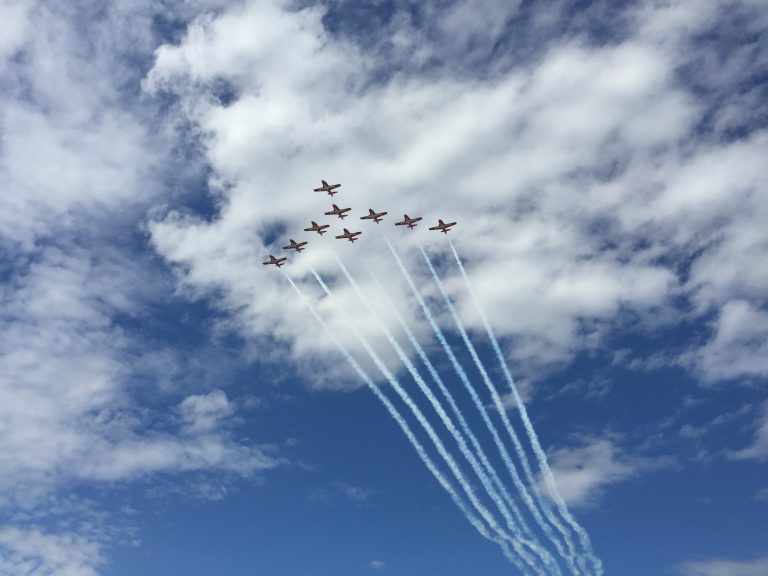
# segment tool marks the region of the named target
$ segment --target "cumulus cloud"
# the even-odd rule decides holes
[[[615,441],[609,438],[589,438],[580,446],[573,448],[560,448],[550,451],[548,455],[551,468],[560,494],[569,506],[585,507],[595,504],[606,489],[611,485],[633,478],[657,465],[645,458],[625,455]],[[542,484],[542,492],[546,494],[546,490]]]
[[[193,432],[201,432],[208,431],[216,427],[219,422],[231,414],[234,410],[224,391],[218,389],[210,392],[204,395],[195,395],[189,396],[182,401],[180,405],[181,414],[186,427]]]
[[[454,238],[465,256],[484,308],[494,311],[494,327],[510,340],[509,352],[526,372],[562,364],[585,348],[596,347],[629,309],[635,318],[674,321],[673,300],[683,294],[696,301],[695,316],[726,306],[737,282],[751,306],[762,311],[757,289],[768,282],[756,268],[731,255],[746,249],[757,257],[764,234],[758,224],[766,207],[758,190],[768,178],[760,158],[766,150],[766,136],[759,131],[740,141],[695,140],[697,127],[706,106],[677,76],[694,36],[716,22],[717,7],[693,15],[682,3],[650,4],[629,13],[637,31],[618,42],[596,47],[575,38],[551,45],[536,65],[514,67],[494,79],[469,77],[444,69],[425,80],[407,68],[373,84],[366,52],[341,35],[330,36],[316,7],[287,12],[281,3],[252,3],[196,20],[180,43],[161,47],[145,83],[147,90],[174,93],[205,136],[206,153],[216,173],[211,182],[221,208],[212,222],[172,212],[151,225],[152,240],[159,253],[179,268],[182,285],[195,293],[223,293],[222,306],[239,318],[240,329],[253,338],[268,331],[289,345],[294,361],[321,356],[330,344],[309,337],[301,307],[286,301],[280,274],[265,275],[258,258],[281,250],[282,243],[325,209],[325,200],[309,192],[321,177],[341,181],[354,209],[376,208],[461,219]],[[342,253],[356,277],[366,276],[359,263],[362,253],[380,269],[391,291],[406,310],[415,308],[406,286],[379,243],[366,232],[361,243]],[[294,276],[304,276],[310,263],[333,278],[338,275],[327,252],[311,249],[287,267]],[[465,322],[474,327],[479,321],[454,270],[446,267],[447,284]],[[396,241],[412,270],[422,280],[425,273],[411,251],[416,238],[439,254],[442,246],[418,232]],[[732,373],[743,361],[730,348],[711,362],[713,379]],[[231,82],[237,97],[224,103],[213,97],[212,81]],[[337,297],[367,326],[354,294],[339,284]],[[343,325],[309,283],[305,286],[334,327]],[[269,45],[250,30],[281,31],[280,39]],[[675,263],[693,257],[690,274]],[[327,240],[310,238],[313,247],[328,246]],[[449,10],[460,12],[465,3],[455,3]],[[354,337],[345,342],[359,351]]]

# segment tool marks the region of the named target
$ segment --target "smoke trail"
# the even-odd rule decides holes
[[[535,487],[536,485],[524,450],[508,418],[500,397],[493,383],[490,379],[480,359],[465,330],[449,296],[446,292],[442,283],[436,271],[424,249],[420,247],[421,253],[431,272],[440,292],[444,299],[458,328],[464,342],[486,386],[491,394],[495,406],[509,435],[513,442],[517,455],[520,460],[528,482],[536,500],[549,520],[556,526],[566,542],[569,552],[567,556],[561,548],[559,540],[554,535],[549,525],[542,520],[541,524],[547,535],[556,545],[563,556],[567,559],[572,570],[576,573],[576,568],[572,558],[580,559],[569,533],[565,530],[553,514],[551,510],[541,498]],[[537,508],[536,514],[541,518]]]
[[[470,440],[487,473],[491,475],[493,482],[511,508],[517,520],[526,532],[530,532],[530,528],[517,507],[513,497],[508,492],[498,476],[494,468],[488,459],[477,438],[472,431],[450,392],[447,388],[413,333],[393,303],[384,290],[373,272],[365,265],[369,274],[373,279],[379,291],[387,301],[391,309],[418,355],[427,368],[432,378],[449,404],[453,413],[458,419],[463,432]]]
[[[471,485],[467,482],[455,461],[445,448],[442,442],[421,411],[402,387],[394,376],[386,367],[378,356],[368,343],[366,338],[354,327],[354,322],[347,314],[343,307],[336,305],[339,310],[343,313],[349,324],[351,329],[360,341],[366,351],[398,395],[407,405],[430,438],[441,456],[449,467],[474,507],[497,534],[510,542],[520,556],[528,561],[529,557],[519,542],[501,530],[491,513],[478,500]],[[310,266],[311,272],[328,297],[335,303],[335,300],[328,287],[316,271]],[[529,562],[532,568],[537,569],[535,562]]]
[[[420,390],[424,394],[459,447],[461,452],[467,460],[503,516],[509,529],[513,532],[514,536],[532,549],[534,553],[539,555],[544,563],[559,574],[559,568],[549,553],[536,543],[525,537],[512,519],[506,507],[490,483],[489,479],[467,446],[465,441],[453,422],[391,333],[386,325],[377,314],[373,305],[361,289],[337,254],[331,249],[333,255],[342,271],[360,298],[372,314],[376,314],[380,324],[389,342],[395,350],[398,356],[416,382]],[[531,531],[526,527],[527,532]]]
[[[560,513],[577,534],[598,574],[602,574],[603,570],[601,560],[594,555],[588,534],[569,512],[558,490],[546,457],[528,415],[524,404],[521,399],[502,352],[489,322],[482,309],[471,284],[467,273],[453,243],[449,239],[449,244],[474,304],[479,313],[485,329],[513,395],[526,431],[543,474],[549,491]]]
[[[397,423],[416,451],[421,460],[469,521],[483,537],[500,545],[505,555],[520,569],[522,573],[527,574],[525,567],[520,564],[518,559],[510,553],[505,542],[490,534],[483,523],[470,511],[462,499],[432,461],[402,416],[394,406],[362,368],[355,360],[343,344],[337,339],[335,335],[302,292],[286,272],[282,272],[301,300],[321,326],[329,337],[367,386],[382,403],[393,418]]]
[[[453,413],[457,418],[465,435],[469,438],[476,453],[480,459],[485,471],[489,474],[494,485],[511,508],[516,520],[520,523],[526,533],[531,533],[530,528],[525,521],[515,502],[496,472],[494,467],[489,461],[481,445],[469,426],[450,392],[447,388],[413,333],[410,329],[370,268],[366,265],[369,274],[373,279],[379,291],[387,301],[391,309],[418,355],[427,368],[442,394],[449,404]],[[483,484],[501,510],[504,503],[500,503],[493,497],[492,488]],[[554,570],[558,573],[560,572],[559,566],[553,566]],[[550,561],[551,557],[547,551]],[[475,470],[479,475],[479,471]]]
[[[470,395],[491,434],[503,460],[511,475],[514,485],[526,503],[537,522],[556,547],[561,556],[566,560],[574,573],[579,574],[570,558],[563,549],[558,539],[554,538],[552,533],[529,494],[518,473],[506,449],[488,415],[486,409],[463,369],[456,358],[418,290],[396,251],[386,236],[385,241],[419,303],[424,314],[449,358],[457,374]],[[525,455],[520,446],[524,465],[526,462]]]

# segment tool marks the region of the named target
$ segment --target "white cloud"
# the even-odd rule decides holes
[[[358,505],[365,504],[371,497],[373,493],[370,489],[345,483],[337,483],[336,487],[344,497]]]
[[[714,323],[713,335],[705,344],[694,353],[685,357],[684,361],[695,366],[706,381],[713,381],[737,378],[747,380],[751,378],[762,378],[768,371],[768,311],[760,310],[747,301],[740,299],[726,301],[720,310],[718,318]]]
[[[120,90],[135,72],[127,66],[125,54],[139,55],[148,42],[142,26],[124,27],[122,17],[140,20],[146,16],[146,6],[119,8],[92,14],[86,6],[79,10],[63,2],[25,3],[26,20],[35,24],[19,30],[25,31],[13,47],[24,56],[15,61],[12,53],[0,54],[5,69],[3,87],[4,97],[0,105],[3,121],[1,128],[5,144],[0,155],[0,174],[9,191],[0,198],[0,242],[30,250],[40,238],[50,238],[53,233],[65,234],[74,226],[100,226],[105,215],[121,221],[159,191],[157,166],[164,153],[135,112],[120,106]],[[83,50],[84,37],[73,26],[75,18],[79,27],[94,31],[89,37],[90,49]]]
[[[329,504],[333,503],[339,499],[348,501],[359,507],[365,505],[374,494],[373,490],[343,482],[334,482],[330,486],[324,487],[318,487],[311,490],[309,497],[311,501]]]
[[[181,45],[162,47],[147,86],[176,90],[191,104],[207,140],[209,155],[222,181],[233,183],[222,194],[220,219],[210,223],[172,215],[151,227],[154,245],[169,261],[184,264],[184,285],[225,290],[226,308],[243,311],[244,330],[259,333],[269,330],[296,344],[294,352],[311,352],[301,309],[283,304],[285,289],[279,274],[267,275],[255,258],[280,246],[262,246],[253,233],[281,220],[296,231],[325,204],[309,191],[319,176],[341,179],[360,206],[381,205],[379,190],[387,189],[385,208],[394,214],[411,211],[432,213],[438,205],[447,214],[461,214],[464,231],[456,234],[486,309],[497,311],[493,320],[503,334],[520,337],[519,358],[544,363],[568,359],[579,347],[580,318],[608,321],[625,305],[642,309],[663,303],[677,283],[673,272],[622,252],[599,251],[600,238],[590,238],[583,222],[572,217],[580,198],[565,191],[575,183],[559,180],[576,168],[598,168],[606,163],[604,143],[618,138],[619,149],[644,150],[668,144],[687,132],[696,109],[687,95],[671,83],[671,62],[651,45],[636,41],[615,48],[593,49],[574,44],[555,47],[532,74],[515,71],[497,82],[485,83],[438,77],[426,82],[404,76],[361,93],[352,88],[339,94],[339,82],[359,83],[366,73],[365,59],[342,60],[339,55],[346,47],[327,38],[314,11],[293,15],[261,4],[198,22]],[[298,68],[280,52],[270,52],[270,65],[262,64],[262,50],[249,39],[239,40],[243,26],[285,30],[285,42],[297,45],[305,60]],[[242,91],[238,101],[223,108],[205,99],[206,89],[187,97],[190,83],[220,76],[232,79]],[[405,284],[387,272],[388,283],[399,301],[407,301]],[[454,287],[465,321],[476,322],[461,287]],[[328,257],[308,253],[300,258],[326,268]],[[523,218],[515,212],[528,201],[539,209]],[[370,260],[383,261],[376,247],[362,243]],[[301,275],[307,267],[298,263],[290,268]],[[346,306],[354,307],[354,298],[342,297]],[[345,250],[352,260],[359,255]]]
[[[13,494],[15,485],[26,485],[26,490],[48,490],[62,480],[122,480],[153,473],[213,469],[248,475],[275,466],[278,461],[261,453],[258,447],[237,444],[220,424],[234,410],[221,390],[187,398],[179,405],[187,434],[177,437],[143,433],[144,427],[152,425],[154,417],[132,399],[124,386],[132,372],[127,365],[130,358],[142,355],[128,335],[114,324],[110,317],[116,313],[136,314],[139,310],[131,271],[119,262],[100,262],[78,253],[49,249],[28,267],[26,275],[17,275],[14,285],[0,292],[4,329],[0,334],[0,438],[4,447],[0,463],[0,493]]]
[[[138,98],[142,71],[135,64],[150,55],[156,40],[149,23],[165,7],[142,1],[101,8],[67,2],[24,3],[0,2],[0,60],[4,78],[0,86],[0,178],[5,184],[0,199],[0,262],[4,279],[0,293],[0,507],[22,503],[28,507],[74,481],[128,480],[151,474],[194,470],[249,475],[278,464],[276,459],[235,440],[223,421],[235,411],[226,409],[215,392],[205,401],[185,403],[186,427],[163,426],[167,414],[137,399],[136,389],[165,403],[176,401],[170,380],[192,379],[174,354],[166,355],[130,324],[145,317],[148,302],[171,297],[173,288],[144,255],[139,255],[135,236],[147,209],[163,194],[164,170],[174,166],[170,149]],[[173,174],[184,180],[185,171]]]
[[[240,329],[253,338],[268,331],[289,345],[292,358],[300,362],[331,349],[307,327],[301,305],[287,304],[281,274],[266,274],[257,259],[281,250],[283,236],[264,246],[266,231],[277,222],[287,225],[286,239],[324,209],[327,200],[309,192],[321,177],[344,182],[342,198],[357,210],[368,207],[460,219],[455,236],[485,310],[492,310],[498,333],[513,338],[510,352],[527,374],[537,367],[563,364],[582,349],[597,347],[625,309],[656,324],[678,316],[669,312],[673,298],[684,294],[696,299],[695,317],[726,305],[735,289],[758,310],[768,277],[733,254],[750,254],[746,261],[758,261],[765,235],[760,224],[768,207],[758,192],[768,178],[762,158],[768,140],[762,131],[736,143],[698,142],[694,134],[705,105],[676,78],[691,36],[715,22],[714,9],[694,14],[682,3],[648,4],[631,15],[638,29],[623,42],[594,47],[573,39],[553,46],[529,69],[513,67],[493,80],[454,77],[449,69],[431,75],[427,81],[404,70],[389,81],[365,85],[372,71],[365,51],[326,33],[316,8],[287,13],[280,2],[247,4],[217,16],[198,19],[180,45],[162,47],[144,86],[177,93],[206,137],[207,154],[217,173],[212,183],[220,202],[221,213],[211,222],[171,214],[151,227],[154,246],[169,262],[179,264],[184,287],[198,293],[223,292],[222,306],[239,317]],[[375,261],[396,299],[410,310],[416,309],[405,285],[376,241],[365,236],[352,250],[336,245],[360,278],[359,256]],[[332,259],[316,248],[329,242],[310,237],[311,249],[288,265],[294,277],[306,275],[308,262],[334,276]],[[467,324],[479,323],[459,279],[447,268],[447,283]],[[222,77],[237,86],[239,98],[225,106],[210,98],[209,82]],[[408,253],[417,238],[439,253],[444,246],[422,231],[396,239],[412,270],[420,264]],[[740,361],[737,350],[728,349],[709,373],[719,379]],[[663,261],[697,254],[689,277]],[[351,290],[338,296],[368,326]],[[280,31],[281,38],[271,45],[246,30]],[[697,241],[718,234],[725,239],[700,251]],[[417,34],[404,24],[400,34]],[[359,352],[353,337],[345,342]]]
[[[379,571],[383,570],[386,566],[385,562],[381,560],[371,560],[369,564],[372,569]]]
[[[686,576],[762,576],[768,572],[768,557],[751,560],[710,560],[684,563],[679,567],[679,571]]]
[[[762,461],[768,459],[768,401],[763,406],[758,418],[754,439],[751,445],[740,450],[732,452],[730,455],[733,459],[746,460],[744,459]]]
[[[21,46],[27,33],[27,28],[29,24],[28,12],[31,4],[22,0],[2,0],[0,3],[0,72],[4,70],[8,58],[12,56]]]
[[[12,526],[0,528],[0,573],[17,576],[96,576],[105,562],[100,543],[75,534],[66,532],[54,533],[44,532],[37,528],[22,528]]]
[[[581,446],[574,448],[560,448],[549,452],[548,458],[560,495],[569,506],[592,506],[610,485],[627,480],[647,470],[653,464],[646,459],[624,455],[611,438],[592,438],[585,441]],[[542,493],[547,493],[546,488],[542,487]]]
[[[742,139],[720,138],[762,102],[754,93],[739,93],[713,115],[714,134],[702,138],[697,125],[707,105],[675,75],[690,53],[689,37],[714,23],[718,2],[695,10],[683,2],[646,3],[631,16],[634,32],[622,41],[593,46],[576,38],[551,43],[535,62],[484,77],[439,67],[424,78],[413,72],[440,53],[477,61],[493,47],[519,2],[491,2],[479,14],[469,2],[455,2],[427,40],[396,14],[392,69],[381,75],[380,46],[361,46],[325,31],[320,7],[297,9],[285,2],[194,1],[173,7],[144,0],[96,9],[85,3],[0,1],[0,180],[0,257],[10,279],[0,289],[0,501],[41,497],[63,483],[115,481],[192,471],[251,476],[281,463],[279,457],[238,441],[231,431],[239,404],[222,390],[196,389],[184,399],[173,396],[186,372],[174,356],[151,350],[123,318],[141,319],[145,300],[169,295],[126,245],[150,206],[178,200],[165,186],[172,163],[174,181],[184,182],[183,167],[167,149],[175,122],[194,122],[213,172],[210,184],[219,213],[211,221],[155,206],[152,213],[167,215],[148,227],[155,250],[177,268],[181,293],[193,297],[213,295],[232,319],[222,326],[242,331],[252,346],[245,352],[266,362],[291,360],[320,386],[344,387],[359,384],[276,272],[260,265],[263,253],[280,250],[282,239],[265,240],[276,223],[297,231],[328,202],[310,191],[320,178],[340,180],[355,209],[367,207],[461,220],[454,235],[485,308],[522,372],[566,362],[582,349],[596,348],[625,311],[663,321],[671,298],[684,294],[694,301],[693,319],[714,314],[711,338],[684,360],[707,380],[765,377],[767,275],[761,266],[766,244],[766,133],[760,129]],[[102,564],[100,545],[82,537],[17,527],[0,530],[0,561],[10,573],[38,565],[49,572],[88,574]],[[589,503],[604,487],[637,474],[645,463],[623,455],[611,440],[591,440],[582,448],[552,452],[557,475],[570,502]],[[289,266],[331,326],[358,356],[361,348],[331,304],[306,276],[310,263],[328,276],[339,299],[378,349],[384,340],[370,314],[336,272],[328,253],[310,249]],[[154,11],[197,16],[179,45],[161,45],[143,84],[146,96],[175,91],[181,118],[145,116],[136,63],[155,51]],[[372,264],[406,317],[419,319],[419,311],[386,251],[367,231],[356,247],[312,239],[312,245],[335,246],[370,293],[360,255]],[[743,77],[761,51],[738,50],[722,64],[702,57],[702,67],[713,90]],[[422,229],[397,237],[398,248],[428,297],[436,295],[413,248],[419,240],[439,255],[444,247]],[[155,372],[162,401],[176,407],[163,414],[139,402],[130,384]],[[440,268],[465,322],[478,328],[478,319],[453,268]],[[753,445],[735,454],[739,458],[765,458],[764,425],[760,425]],[[222,497],[222,486],[204,481],[195,485],[210,498]],[[213,92],[223,84],[231,84],[234,101],[222,104]],[[367,493],[352,486],[336,486],[346,498],[363,500]],[[418,319],[411,326],[425,342],[431,337]],[[692,259],[689,272],[668,261]]]
[[[202,432],[209,431],[217,426],[223,419],[232,414],[234,410],[224,391],[218,389],[210,392],[204,395],[195,395],[189,396],[182,401],[180,405],[181,414],[187,428],[193,432]]]
[[[533,396],[533,388],[530,381],[517,381],[515,384],[520,398],[525,405],[529,404]],[[515,399],[515,395],[511,392],[509,392],[501,395],[502,404],[506,410],[513,410],[517,407],[517,403]]]
[[[278,461],[261,453],[258,448],[240,445],[222,436],[204,436],[190,440],[182,440],[172,437],[126,439],[114,445],[103,442],[96,442],[95,448],[90,450],[77,475],[84,479],[109,480],[125,480],[157,473],[173,473],[206,470],[219,470],[235,472],[247,476],[259,471],[271,468],[277,465]]]

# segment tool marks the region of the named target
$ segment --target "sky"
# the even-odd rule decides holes
[[[337,0],[130,0],[97,4],[85,0],[0,0],[0,576],[390,574],[761,576],[768,573],[768,158],[768,3],[764,0],[661,1]],[[445,419],[421,390],[441,391],[397,316],[401,317],[463,415],[466,428],[441,395]],[[465,384],[422,309],[423,300],[470,384]],[[353,209],[343,222],[323,214],[333,202]],[[334,198],[313,192],[322,179],[342,185]],[[413,231],[392,225],[405,214],[424,217]],[[389,212],[381,224],[358,220],[370,208]],[[447,236],[427,229],[440,218],[457,224]],[[303,231],[311,220],[332,225],[324,237]],[[334,239],[344,226],[363,235],[353,244]],[[310,243],[300,255],[283,250],[289,238]],[[270,254],[289,257],[283,269],[262,265]],[[504,372],[507,367],[525,407],[521,410]],[[504,363],[500,363],[483,319],[496,335]],[[505,518],[515,504],[524,522]],[[483,414],[502,438],[500,450]]]

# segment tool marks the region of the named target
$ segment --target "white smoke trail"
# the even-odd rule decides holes
[[[427,319],[451,362],[453,367],[475,404],[492,436],[502,458],[511,476],[515,486],[539,525],[558,550],[560,554],[568,563],[574,574],[578,573],[571,559],[565,552],[559,540],[555,538],[546,522],[542,517],[521,479],[495,427],[491,421],[483,404],[451,349],[441,330],[437,325],[430,311],[407,270],[391,243],[385,235],[385,240],[400,269],[421,307],[423,314]],[[525,458],[522,448],[519,452]]]
[[[373,305],[354,279],[347,268],[335,252],[331,251],[339,266],[349,282],[353,287],[361,301],[365,304],[370,313],[375,314],[388,340],[422,392],[426,397],[457,444],[461,452],[467,460],[503,516],[509,529],[517,539],[528,546],[536,554],[541,558],[543,562],[558,574],[560,574],[559,568],[547,550],[543,549],[538,543],[526,538],[511,517],[508,510],[491,484],[489,479],[468,447],[463,437],[456,428],[455,424],[427,385],[386,325],[377,314]]]
[[[354,322],[346,312],[344,308],[337,304],[329,288],[314,268],[310,267],[311,272],[320,286],[326,294],[346,318],[350,328],[359,340],[368,354],[400,398],[404,401],[430,438],[437,450],[452,472],[474,507],[497,534],[502,538],[510,542],[518,555],[525,559],[534,570],[542,576],[547,576],[541,572],[517,539],[509,535],[500,528],[492,514],[488,511],[478,499],[472,487],[467,481],[452,456],[448,453],[439,437],[421,411],[391,372],[386,367],[373,349],[369,345],[366,338],[354,327]]]
[[[287,273],[283,272],[284,276],[294,289],[301,300],[329,337],[356,372],[396,421],[424,464],[451,498],[467,519],[478,531],[485,538],[498,544],[507,558],[525,575],[529,574],[526,567],[521,563],[518,557],[511,553],[506,542],[490,534],[483,523],[473,514],[453,487],[433,462],[404,419],[394,406],[352,356],[343,344],[338,340],[333,332]]]
[[[449,245],[466,284],[469,293],[484,325],[487,334],[512,393],[531,444],[551,496],[555,502],[559,512],[577,534],[598,574],[603,574],[602,562],[594,554],[588,534],[570,513],[558,490],[546,457],[528,415],[524,404],[521,399],[498,342],[487,318],[471,285],[468,275],[453,243],[449,239]]]
[[[410,328],[388,296],[373,272],[365,265],[369,274],[373,279],[380,293],[388,303],[392,311],[420,358],[427,368],[432,378],[449,404],[453,413],[458,420],[463,432],[469,439],[485,470],[491,477],[495,485],[511,508],[516,519],[527,533],[530,533],[530,528],[518,508],[513,498],[506,488],[493,467],[478,440],[472,431],[450,392],[447,388]]]
[[[555,543],[562,555],[569,563],[569,567],[576,573],[577,569],[573,560],[575,557],[584,568],[570,535],[562,526],[536,490],[536,484],[531,471],[526,454],[508,418],[500,397],[466,332],[455,308],[426,252],[420,246],[420,251],[432,274],[436,284],[447,305],[466,347],[470,354],[483,380],[491,395],[495,407],[499,414],[508,434],[512,440],[517,454],[521,462],[527,480],[536,499],[550,522],[554,524],[565,540],[568,551],[567,555],[547,523],[543,519],[536,508],[535,514],[547,536]]]

